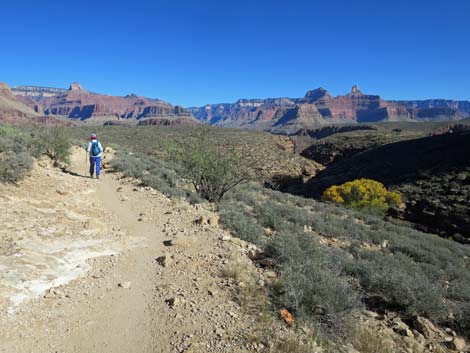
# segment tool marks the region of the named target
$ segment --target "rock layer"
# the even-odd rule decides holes
[[[74,119],[99,121],[121,120],[130,119],[138,121],[144,118],[160,118],[164,119],[185,118],[185,123],[192,121],[198,123],[185,109],[179,106],[174,106],[161,100],[142,97],[132,94],[123,97],[99,94],[94,93],[87,91],[78,83],[71,83],[69,90],[39,88],[17,89],[15,93],[20,100],[38,113],[42,113],[46,115],[56,115],[63,116]],[[44,94],[29,94],[32,92],[40,92]]]
[[[439,100],[419,101],[387,101],[376,95],[363,94],[358,86],[354,85],[350,93],[346,95],[334,97],[324,88],[319,88],[307,92],[303,98],[242,99],[232,104],[227,103],[188,108],[196,118],[203,122],[218,126],[265,130],[283,133],[294,133],[303,128],[312,128],[329,124],[392,121],[457,120],[470,115],[470,102],[460,102]]]

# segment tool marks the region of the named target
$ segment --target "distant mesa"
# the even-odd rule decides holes
[[[73,82],[73,84],[72,82],[69,88],[69,91],[84,91],[83,87],[78,83],[77,82]]]

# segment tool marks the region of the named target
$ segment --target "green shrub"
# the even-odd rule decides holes
[[[71,145],[71,141],[64,128],[58,127],[49,127],[47,128],[42,128],[33,133],[33,153],[38,157],[41,155],[45,155],[51,158],[57,166],[61,163],[69,163]]]
[[[360,307],[359,294],[349,282],[347,277],[341,273],[341,261],[336,261],[336,256],[333,252],[318,245],[311,236],[302,233],[294,234],[288,234],[282,233],[275,237],[267,246],[267,252],[278,260],[281,273],[281,280],[282,288],[278,299],[280,306],[285,307],[304,317],[321,323],[330,331],[337,333],[342,331],[343,321],[352,311]]]
[[[309,311],[321,301],[330,319],[342,316],[353,310],[354,304],[341,303],[343,295],[356,299],[361,298],[374,309],[388,308],[408,317],[414,314],[422,315],[437,323],[445,323],[445,317],[450,312],[454,312],[457,326],[462,333],[469,321],[461,314],[469,300],[470,290],[470,277],[467,270],[470,266],[470,250],[465,246],[437,236],[420,232],[405,226],[400,226],[386,222],[375,216],[325,203],[304,199],[255,186],[235,188],[220,206],[221,210],[228,209],[242,210],[237,215],[237,222],[255,224],[273,228],[276,232],[266,244],[265,250],[279,262],[283,291],[274,293],[279,305],[289,305],[317,322],[326,319]],[[305,224],[326,238],[336,238],[350,243],[350,247],[335,250],[315,243],[316,234],[304,231]],[[373,244],[377,247],[385,241],[389,244],[385,249],[372,251],[364,248],[364,244]],[[340,316],[333,308],[347,308]],[[334,325],[339,332],[342,324],[340,319]],[[234,232],[244,232],[232,226]],[[241,222],[242,216],[250,220]]]
[[[245,163],[243,158],[239,156],[234,150],[230,151],[218,149],[208,140],[206,130],[202,128],[194,131],[185,141],[174,147],[174,160],[178,167],[180,174],[192,184],[201,197],[211,202],[220,202],[226,193],[235,187],[250,180],[253,177],[251,167]]]
[[[0,182],[7,183],[14,183],[22,179],[31,167],[33,161],[29,151],[31,138],[28,134],[24,134],[16,128],[5,126],[0,126]]]
[[[25,152],[15,152],[10,151],[6,152],[0,152],[0,182],[5,183],[14,183],[22,179],[30,168],[31,168],[33,160],[29,153]]]
[[[261,237],[263,233],[263,229],[258,223],[254,222],[252,218],[248,217],[242,212],[235,208],[228,209],[222,209],[220,213],[220,220],[222,225],[238,237],[243,240],[251,242],[258,245],[261,241]]]
[[[444,289],[432,283],[422,268],[411,259],[404,255],[397,254],[393,256],[376,252],[368,252],[364,251],[361,258],[353,264],[354,269],[349,273],[358,278],[361,285],[376,302],[373,305],[379,304],[399,312],[401,312],[410,317],[416,314],[430,318],[436,322],[440,322],[445,317],[446,311],[446,307],[443,299],[444,295]]]
[[[168,167],[167,164],[162,161],[136,154],[120,152],[111,161],[111,166],[115,169],[123,172],[126,176],[140,179],[142,183],[155,189],[170,197],[184,197],[188,194],[182,189],[177,187],[178,179],[179,179],[175,172]]]

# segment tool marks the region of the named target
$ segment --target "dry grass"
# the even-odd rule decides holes
[[[376,332],[369,329],[365,327],[356,326],[350,330],[350,342],[359,352],[364,353],[394,353],[394,344],[392,340],[388,338],[382,336]]]

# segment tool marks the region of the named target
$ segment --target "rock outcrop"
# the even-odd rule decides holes
[[[83,90],[82,86],[78,83],[77,82],[73,82],[73,84],[72,82],[69,88],[70,91],[83,91]]]
[[[69,90],[38,88],[34,89],[30,87],[26,89],[19,89],[15,91],[18,98],[36,112],[42,114],[49,116],[64,116],[72,119],[85,120],[91,120],[97,122],[108,122],[114,120],[132,120],[136,123],[140,120],[146,118],[151,118],[166,119],[176,124],[181,121],[187,124],[192,119],[196,123],[198,122],[185,109],[179,106],[174,106],[161,100],[142,97],[132,94],[123,97],[99,94],[94,93],[87,91],[78,83],[71,83]],[[186,118],[182,120],[172,118]],[[35,92],[35,94],[30,94],[30,92]]]
[[[0,120],[11,119],[25,118],[37,115],[35,111],[20,101],[16,99],[9,87],[6,83],[0,83]]]
[[[322,125],[331,124],[395,121],[457,120],[470,115],[470,102],[459,102],[439,100],[419,101],[387,101],[376,95],[364,94],[357,85],[353,85],[350,94],[334,97],[325,89],[321,87],[307,92],[304,98],[241,99],[235,103],[214,104],[198,108],[187,108],[196,118],[205,123],[220,126],[262,130],[266,130],[277,133],[294,133],[303,128],[314,128]]]

